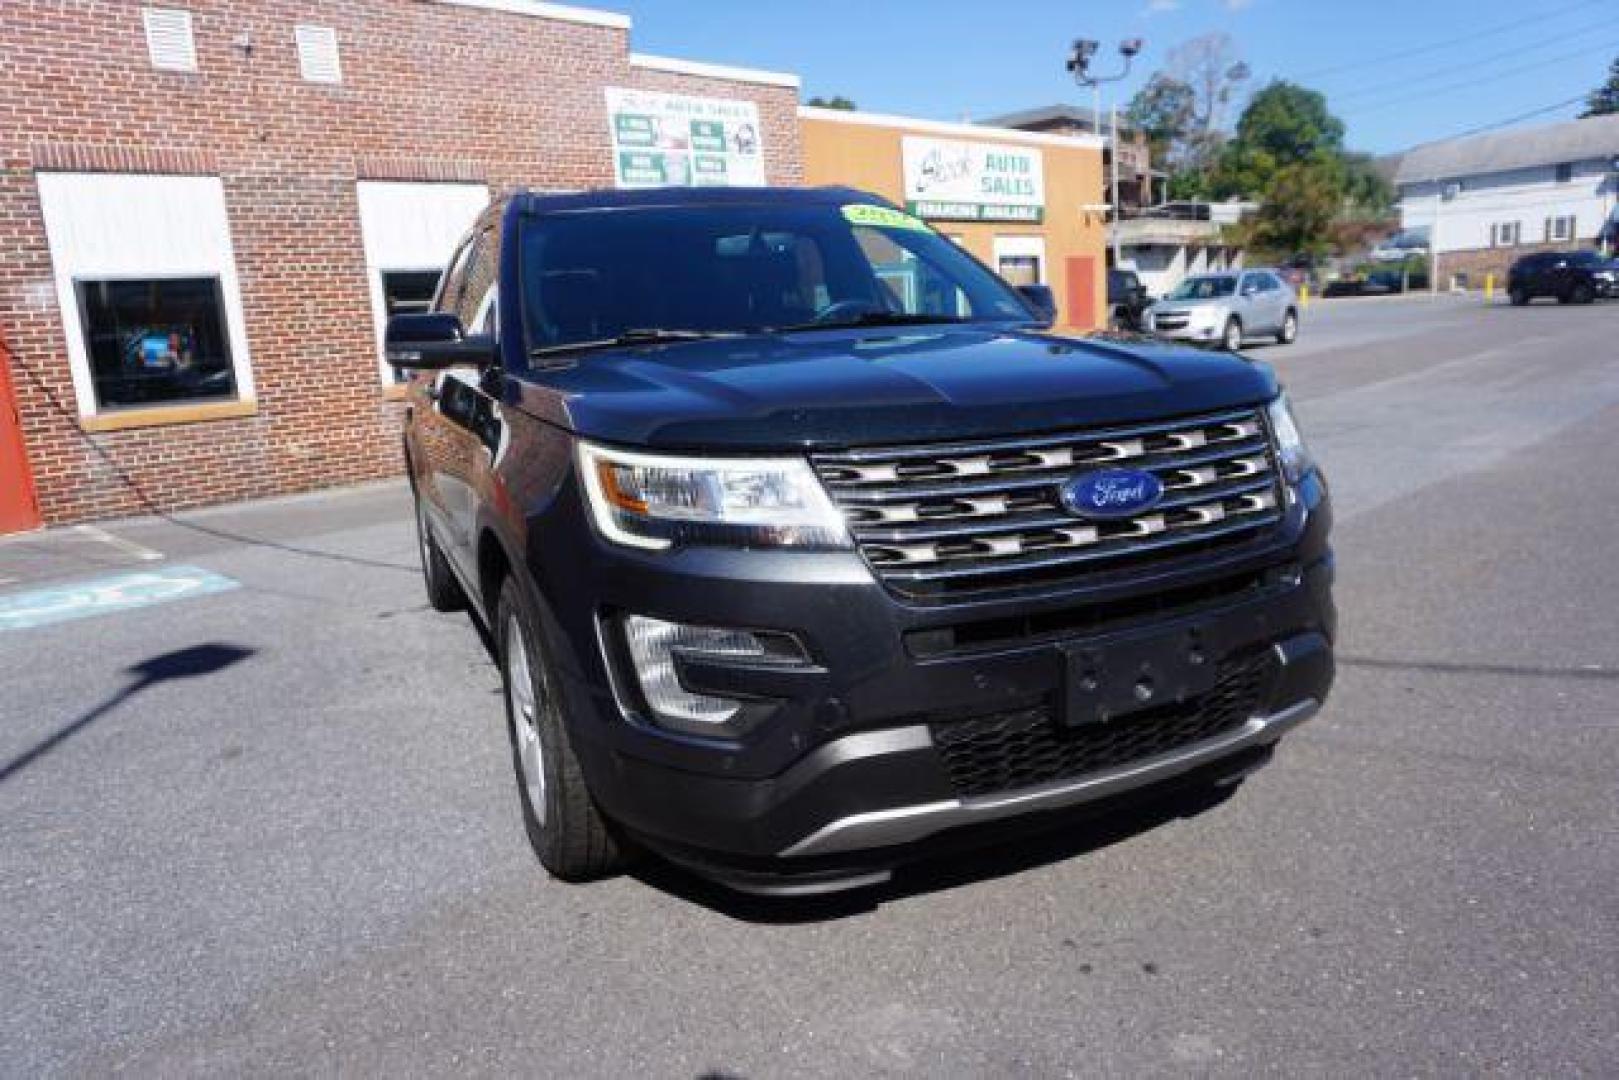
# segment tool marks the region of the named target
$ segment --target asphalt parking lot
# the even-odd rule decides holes
[[[495,670],[466,618],[429,612],[420,587],[406,493],[400,485],[0,540],[0,1071],[11,1075],[492,1072],[555,1075],[1482,1073],[1604,1074],[1619,1060],[1619,605],[1619,303],[1574,308],[1420,299],[1326,301],[1309,309],[1298,345],[1250,350],[1279,368],[1335,489],[1342,625],[1339,681],[1328,707],[1230,800],[1211,807],[1173,806],[914,871],[883,890],[824,904],[745,902],[656,865],[589,887],[550,882],[529,854],[519,818]]]

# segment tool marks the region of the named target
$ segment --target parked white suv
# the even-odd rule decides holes
[[[1164,337],[1203,343],[1217,343],[1228,351],[1236,351],[1247,340],[1270,336],[1283,345],[1295,341],[1298,330],[1298,302],[1292,288],[1273,270],[1256,269],[1194,276],[1187,279],[1146,311],[1144,330]]]

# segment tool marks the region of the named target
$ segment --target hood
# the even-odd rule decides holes
[[[1150,310],[1156,313],[1185,312],[1197,309],[1218,309],[1229,305],[1234,298],[1229,296],[1222,298],[1173,300],[1159,300],[1152,305]]]
[[[770,335],[638,347],[578,355],[507,384],[507,403],[589,438],[628,445],[682,450],[826,448],[1024,434],[1156,419],[1263,402],[1276,393],[1275,377],[1267,365],[1144,339],[1082,339],[1000,328],[932,327]]]

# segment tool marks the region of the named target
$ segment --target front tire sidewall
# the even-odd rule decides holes
[[[1240,321],[1233,318],[1228,321],[1222,334],[1221,343],[1226,352],[1238,352],[1242,345],[1242,333]]]
[[[559,684],[549,657],[537,614],[515,579],[508,578],[500,591],[496,621],[509,736],[525,831],[540,862],[551,875],[566,881],[588,881],[613,873],[622,863],[621,847],[591,798],[566,729]],[[514,663],[513,645],[518,641],[523,646],[533,705],[541,782],[533,784],[526,770],[518,710],[519,695],[513,693],[513,679],[521,676],[521,665]]]
[[[1296,313],[1290,311],[1285,315],[1281,330],[1278,334],[1278,343],[1284,345],[1292,344],[1297,339],[1298,325],[1298,319]]]

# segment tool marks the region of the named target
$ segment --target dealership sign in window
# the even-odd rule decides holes
[[[961,220],[1042,222],[1044,205],[1043,158],[1038,148],[904,136],[902,146],[906,208],[915,215],[934,220]]]
[[[765,184],[758,110],[754,102],[612,88],[606,90],[613,149],[616,184],[621,187],[761,185]]]

